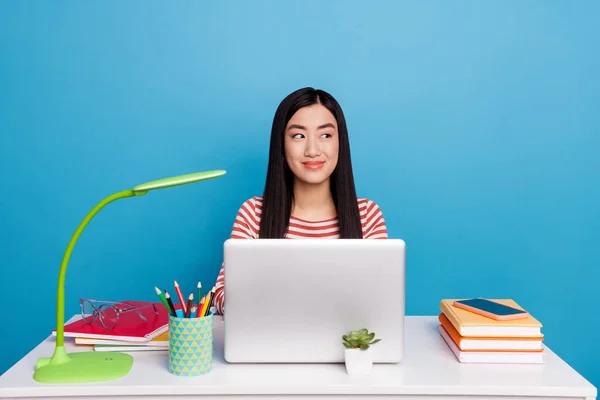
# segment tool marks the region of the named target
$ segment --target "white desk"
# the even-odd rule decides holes
[[[347,374],[343,364],[281,365],[233,365],[226,363],[223,357],[223,319],[215,319],[215,341],[213,370],[209,374],[199,377],[176,377],[167,372],[168,352],[134,352],[134,364],[129,374],[123,379],[96,384],[56,385],[39,384],[32,379],[35,364],[38,358],[51,356],[54,346],[52,335],[0,377],[0,398],[57,399],[82,399],[95,400],[120,398],[125,400],[144,399],[162,400],[169,399],[244,399],[250,396],[274,399],[290,398],[297,399],[311,398],[390,399],[394,398],[417,399],[468,398],[468,400],[504,397],[512,399],[595,399],[598,390],[550,350],[546,348],[545,365],[480,365],[459,363],[439,335],[437,317],[408,317],[406,319],[406,348],[404,362],[396,365],[374,365],[372,375],[367,377],[352,377]],[[75,345],[68,343],[68,352],[78,351]]]

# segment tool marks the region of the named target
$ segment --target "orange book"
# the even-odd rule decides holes
[[[453,341],[461,351],[482,351],[491,352],[495,351],[512,352],[538,352],[543,351],[542,341],[544,337],[527,337],[523,338],[517,337],[465,337],[461,336],[451,323],[449,319],[442,313],[437,317],[444,328]]]
[[[527,318],[522,319],[501,321],[493,319],[462,309],[453,306],[454,299],[445,299],[440,302],[441,310],[461,336],[466,337],[532,337],[539,338],[541,335],[542,324],[530,314]],[[508,299],[490,299],[514,308],[523,309],[515,301]]]
[[[530,352],[488,351],[461,351],[441,324],[438,328],[443,339],[446,343],[459,362],[463,363],[508,364],[544,364],[544,352]]]

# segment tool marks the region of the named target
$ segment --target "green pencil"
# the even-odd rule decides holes
[[[156,287],[155,288],[156,292],[162,302],[166,308],[169,314],[171,314],[170,306],[169,305],[166,299],[160,290]]]
[[[169,307],[169,311],[171,315],[175,317],[177,316],[174,305],[171,299],[170,295],[166,289],[164,292],[164,295],[168,303]]]

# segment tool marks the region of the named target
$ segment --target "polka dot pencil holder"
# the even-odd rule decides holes
[[[178,312],[178,317],[169,316],[169,372],[175,375],[182,376],[196,376],[206,374],[212,370],[213,348],[213,319],[212,315],[199,318],[182,318]]]

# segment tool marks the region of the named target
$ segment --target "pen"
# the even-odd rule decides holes
[[[174,281],[175,289],[178,297],[181,304],[182,310],[184,314],[184,316],[187,312],[187,310],[185,302],[180,288],[177,282],[178,281]]]
[[[170,295],[165,289],[164,291],[164,295],[169,305],[171,314],[176,317],[176,313],[175,308]]]

